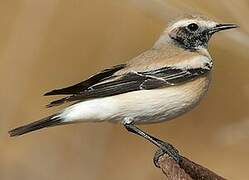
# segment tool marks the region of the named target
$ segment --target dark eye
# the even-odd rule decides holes
[[[187,27],[190,31],[194,32],[194,31],[198,30],[199,26],[195,23],[192,23],[187,26]]]

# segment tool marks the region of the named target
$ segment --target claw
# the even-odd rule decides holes
[[[166,153],[161,149],[158,149],[155,153],[153,158],[153,162],[154,164],[157,168],[161,168],[160,167],[158,163],[160,157],[164,154]]]
[[[171,144],[165,143],[164,142],[164,146],[161,147],[163,148],[158,149],[155,154],[153,160],[154,165],[159,168],[160,167],[158,163],[160,157],[165,154],[170,155],[168,156],[175,160],[178,165],[180,161],[180,157],[181,157],[177,149],[172,146]]]

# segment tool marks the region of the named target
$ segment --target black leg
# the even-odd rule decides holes
[[[138,135],[146,139],[158,147],[164,152],[166,153],[171,157],[178,163],[179,163],[179,160],[180,156],[178,150],[177,150],[170,144],[166,142],[164,142],[148,134],[137,127],[131,122],[125,122],[124,125],[125,127],[128,131]]]

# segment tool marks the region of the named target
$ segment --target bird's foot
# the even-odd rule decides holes
[[[179,163],[180,159],[179,151],[170,144],[152,136],[145,132],[140,129],[134,125],[133,121],[132,121],[129,119],[125,119],[124,124],[125,128],[130,132],[134,133],[140,136],[141,136],[149,141],[155,145],[160,148],[163,154],[165,153],[169,155],[171,157],[178,163]],[[156,156],[156,158],[154,158],[154,163],[156,159],[157,162],[160,156]]]
[[[178,150],[170,144],[166,142],[160,141],[161,146],[160,149],[157,150],[154,156],[153,161],[156,167],[159,167],[158,163],[159,159],[163,154],[167,154],[168,155],[175,160],[178,165],[180,161],[180,155]]]

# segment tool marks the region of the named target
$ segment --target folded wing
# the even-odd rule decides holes
[[[182,68],[171,66],[166,67],[150,71],[138,72],[131,72],[117,76],[109,76],[108,80],[104,79],[98,80],[96,84],[91,84],[86,88],[85,86],[80,90],[75,91],[76,93],[70,96],[51,102],[48,106],[49,107],[60,105],[66,102],[78,101],[82,101],[93,98],[98,98],[110,96],[129,92],[133,91],[153,89],[165,87],[178,85],[196,79],[196,78],[204,75],[210,71],[210,67],[198,68]]]

